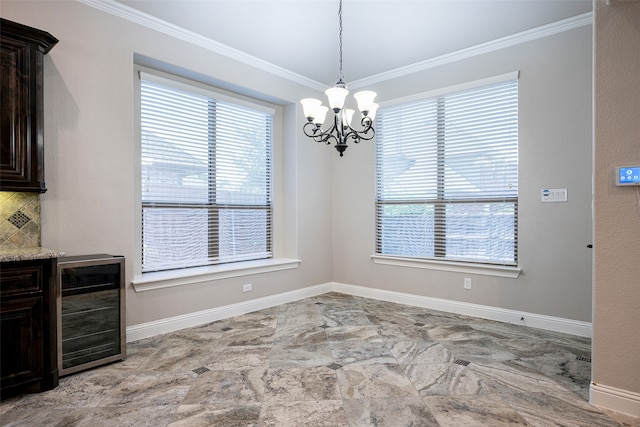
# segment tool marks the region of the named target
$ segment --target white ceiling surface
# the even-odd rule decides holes
[[[592,0],[343,0],[343,70],[346,83],[404,67],[592,11]],[[116,0],[120,3],[260,59],[328,86],[336,83],[338,72],[338,0]]]

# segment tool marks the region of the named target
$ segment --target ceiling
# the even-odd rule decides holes
[[[343,72],[347,83],[424,61],[541,26],[586,13],[592,11],[592,0],[343,0]],[[338,72],[338,0],[115,0],[120,3],[315,81],[327,86],[336,83]]]

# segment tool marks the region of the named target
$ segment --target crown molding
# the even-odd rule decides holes
[[[322,91],[326,89],[326,85],[269,62],[188,30],[142,12],[136,9],[113,0],[77,0],[86,5],[175,38],[200,47],[237,61],[268,72],[275,75],[314,89]]]
[[[326,85],[274,64],[183,28],[152,16],[113,0],[77,0],[82,3],[94,8],[167,35],[203,48],[242,63],[252,66],[310,88],[320,91],[326,90]],[[464,49],[451,53],[350,82],[350,88],[355,89],[408,75],[517,45],[588,25],[593,24],[593,11],[579,15]]]
[[[495,51],[532,41],[591,24],[593,23],[593,12],[589,12],[538,27],[474,46],[430,59],[354,81],[350,81],[350,88],[355,89],[370,86],[374,84],[452,63]]]

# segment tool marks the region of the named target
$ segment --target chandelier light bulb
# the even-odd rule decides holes
[[[317,126],[321,126],[324,122],[329,108],[323,105],[318,105],[320,106],[317,106],[313,117],[313,123],[317,125]]]
[[[327,95],[330,108],[337,114],[343,108],[345,101],[346,97],[349,92],[346,88],[338,87],[333,87],[326,90],[325,93]]]
[[[304,116],[311,122],[315,116],[316,109],[321,106],[322,102],[320,100],[312,98],[305,98],[300,101],[301,105],[302,104]]]
[[[354,94],[354,98],[355,98],[357,102],[358,108],[361,112],[366,112],[370,111],[374,102],[375,97],[377,96],[376,92],[365,90],[366,91],[361,91]]]
[[[372,122],[375,118],[376,113],[379,106],[377,103],[372,103],[369,107],[367,115],[367,117],[369,117]]]
[[[350,127],[355,110],[351,109],[344,109],[343,112],[343,123],[348,127]]]

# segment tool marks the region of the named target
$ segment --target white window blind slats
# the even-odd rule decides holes
[[[143,272],[266,258],[271,256],[272,224],[271,169],[272,113],[263,108],[254,109],[244,103],[237,105],[227,100],[219,100],[206,94],[200,89],[191,90],[183,84],[170,85],[163,79],[141,79],[141,172],[143,239]]]
[[[413,101],[406,104],[397,104],[380,110],[377,122],[376,170],[377,204],[376,215],[377,253],[392,256],[429,258],[515,265],[517,261],[518,123],[517,79],[451,94],[441,94],[434,98]]]

